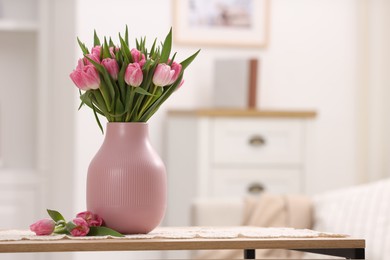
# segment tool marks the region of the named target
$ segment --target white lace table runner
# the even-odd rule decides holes
[[[338,238],[347,237],[347,235],[341,234],[321,232],[305,229],[281,228],[267,228],[242,226],[240,227],[159,227],[148,234],[141,234],[127,235],[124,237],[114,237],[117,239],[178,239],[207,238],[211,239],[242,238]],[[36,240],[52,240],[69,239],[90,240],[115,238],[111,236],[97,236],[75,237],[64,235],[36,236],[33,232],[26,230],[5,230],[0,232],[0,241]]]

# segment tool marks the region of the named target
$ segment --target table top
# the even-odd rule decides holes
[[[65,239],[48,241],[34,240],[10,241],[0,241],[0,253],[35,252],[64,252],[87,251],[127,251],[150,250],[199,250],[222,249],[318,249],[365,248],[365,240],[354,238],[240,238],[218,239],[190,238],[192,239],[115,239],[93,240],[76,240]]]

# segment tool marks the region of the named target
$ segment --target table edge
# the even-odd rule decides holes
[[[172,250],[206,250],[229,249],[324,249],[359,248],[365,248],[365,240],[356,238],[283,238],[268,239],[250,238],[218,239],[211,239],[198,238],[194,239],[112,239],[90,240],[65,239],[48,241],[34,240],[8,241],[0,241],[0,253],[45,252],[67,252],[90,251],[139,251]]]

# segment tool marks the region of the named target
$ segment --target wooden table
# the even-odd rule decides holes
[[[239,249],[243,250],[245,259],[255,259],[255,249],[288,249],[343,257],[349,259],[365,259],[365,240],[361,239],[347,238],[287,238],[264,239],[258,238],[233,238],[231,239],[130,239],[132,240],[122,239],[86,240],[72,240],[66,239],[50,241],[43,241],[29,240],[0,242],[0,253],[40,252],[66,252],[89,251],[140,251],[163,250],[206,250],[229,249]]]

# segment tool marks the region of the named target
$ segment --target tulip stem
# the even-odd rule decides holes
[[[109,99],[108,94],[104,88],[99,88],[99,90],[103,98],[105,104],[108,111],[111,112],[111,107]]]
[[[147,99],[140,112],[139,111],[138,119],[142,117],[142,114],[146,111],[150,104],[156,94],[156,89],[157,91],[158,87],[159,86],[153,85],[154,86],[153,89],[152,95],[148,96]]]
[[[66,226],[56,226],[54,230],[54,233],[57,234],[67,234],[68,232]]]
[[[135,91],[134,91],[133,87],[130,86],[130,97],[128,103],[129,101],[129,108],[133,107],[132,106],[132,105],[134,98]],[[125,122],[129,122],[132,114],[132,110],[130,108],[128,112],[127,111],[127,115],[125,121]]]

